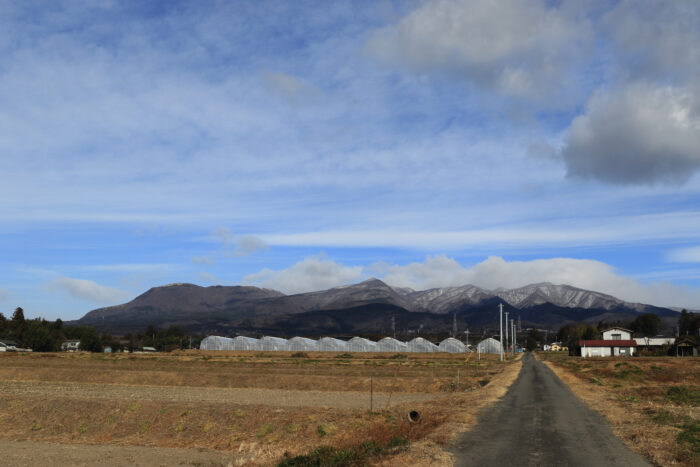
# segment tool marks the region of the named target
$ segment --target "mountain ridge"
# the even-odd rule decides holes
[[[375,277],[359,283],[341,286],[325,290],[287,295],[279,291],[251,286],[216,286],[204,287],[187,283],[177,283],[151,288],[127,303],[92,310],[74,323],[92,325],[100,329],[113,331],[142,330],[148,323],[163,327],[174,325],[197,329],[274,329],[284,323],[296,328],[303,327],[304,317],[308,320],[308,329],[323,329],[322,323],[336,323],[332,329],[337,330],[339,321],[347,324],[347,320],[338,321],[337,316],[345,310],[354,310],[371,323],[387,322],[362,311],[371,309],[375,313],[399,313],[407,324],[416,322],[419,315],[436,326],[448,323],[453,313],[471,322],[485,322],[495,319],[491,312],[501,301],[509,310],[516,311],[535,326],[550,326],[564,322],[575,322],[577,317],[590,320],[598,316],[624,318],[647,312],[652,312],[667,317],[678,313],[669,309],[645,304],[627,302],[610,295],[562,284],[536,283],[517,288],[488,290],[471,284],[456,287],[434,288],[421,291],[391,286]],[[369,329],[371,324],[354,323],[352,328]]]

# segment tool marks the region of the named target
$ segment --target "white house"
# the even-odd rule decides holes
[[[78,351],[80,347],[80,340],[70,340],[62,342],[61,346],[61,350],[64,351],[70,351],[68,352]]]
[[[632,340],[632,331],[624,328],[618,327],[612,327],[602,332],[602,340]]]
[[[2,339],[1,341],[0,339],[0,352],[13,351],[17,349],[17,345],[14,341],[6,339]]]
[[[675,338],[671,337],[657,336],[655,337],[650,337],[634,338],[638,346],[652,347],[671,346],[675,345]]]
[[[632,331],[619,327],[613,327],[602,332],[602,339],[596,340],[582,340],[579,342],[581,349],[581,357],[631,356],[636,352],[637,342],[632,337]]]

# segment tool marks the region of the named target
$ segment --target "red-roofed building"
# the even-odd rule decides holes
[[[618,327],[614,327],[601,332],[603,339],[597,340],[582,340],[579,342],[582,357],[632,356],[636,351],[637,343],[632,338],[632,331]]]

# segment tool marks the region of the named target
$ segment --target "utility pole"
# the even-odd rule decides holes
[[[516,343],[516,329],[514,319],[511,319],[511,355],[514,356],[514,352]]]
[[[469,332],[468,328],[467,328],[464,333],[466,334],[466,344],[468,347],[469,343],[468,340]]]
[[[499,352],[500,356],[500,361],[503,361],[503,303],[499,304],[499,308],[500,314],[499,312],[500,324],[499,330],[500,334],[500,339],[501,351]]]
[[[453,315],[453,336],[451,337],[456,338],[457,336],[457,324],[456,311]]]
[[[395,340],[396,336],[395,321],[395,315],[392,315],[392,329],[393,337]]]
[[[518,318],[518,331],[521,332],[522,332],[521,321],[521,319],[519,315]]]
[[[509,346],[509,329],[508,331],[509,325],[509,320],[508,318],[509,312],[505,312],[505,338],[506,346],[505,350],[506,358],[508,353],[507,351]]]

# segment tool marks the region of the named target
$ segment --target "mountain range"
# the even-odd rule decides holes
[[[371,279],[360,283],[313,292],[289,295],[273,290],[249,286],[217,286],[203,287],[193,284],[181,283],[152,288],[128,303],[93,310],[78,320],[66,324],[92,325],[102,331],[118,334],[143,331],[149,324],[159,328],[179,326],[193,333],[230,335],[241,334],[309,335],[388,334],[395,328],[400,333],[448,333],[452,328],[454,314],[458,318],[458,328],[497,328],[499,321],[498,305],[502,303],[512,319],[520,319],[522,325],[556,330],[561,325],[574,322],[597,323],[601,321],[630,321],[642,313],[656,313],[668,327],[673,325],[678,315],[677,311],[638,303],[630,303],[605,294],[564,285],[540,283],[519,288],[488,290],[472,285],[432,289],[421,291],[392,287],[377,279]]]

